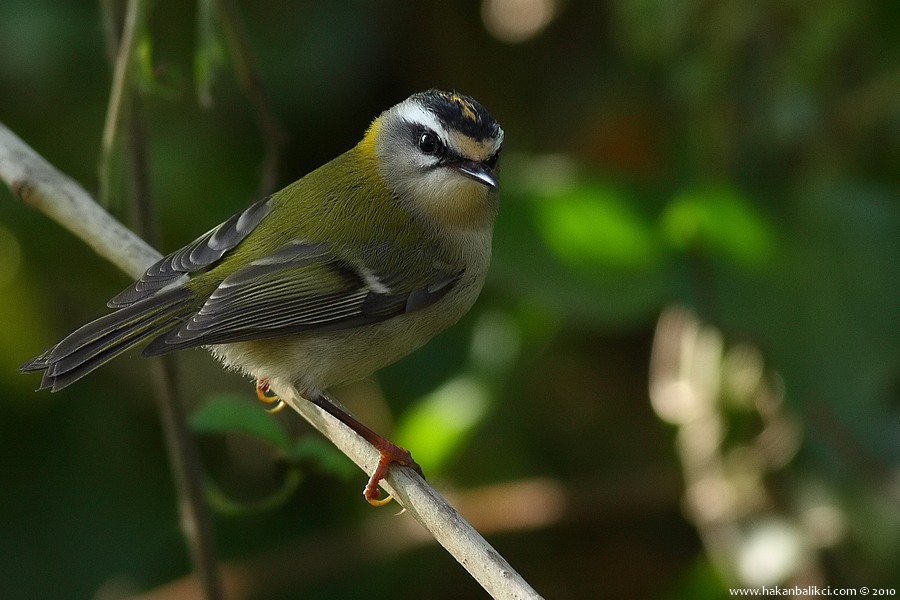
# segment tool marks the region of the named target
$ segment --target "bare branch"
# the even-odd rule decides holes
[[[101,203],[106,206],[110,205],[112,194],[113,165],[116,154],[116,146],[121,134],[122,125],[127,116],[127,110],[131,104],[132,87],[131,80],[134,67],[134,58],[138,45],[144,8],[142,0],[128,0],[123,24],[121,41],[115,59],[112,85],[102,138],[102,145],[98,172]],[[115,40],[110,40],[110,48]]]
[[[83,188],[54,168],[10,131],[0,122],[0,175],[16,196],[63,225],[105,257],[135,278],[161,256],[96,204]],[[540,599],[539,595],[437,491],[410,470],[392,466],[384,486],[410,514],[426,528],[494,598],[507,600]],[[295,394],[282,397],[288,404],[315,427],[367,473],[371,473],[378,459],[378,452],[351,430]]]
[[[187,414],[177,380],[176,361],[174,355],[165,355],[153,365],[156,399],[170,465],[177,494],[182,534],[191,557],[193,568],[202,588],[205,600],[224,600],[224,594],[213,525],[205,495],[205,477],[196,442],[187,423]],[[141,98],[132,92],[129,99],[129,114],[125,137],[125,155],[128,197],[131,221],[143,237],[153,241],[157,239],[157,222],[150,182],[150,170]]]
[[[64,227],[106,259],[133,278],[138,278],[150,266],[163,256],[99,206],[82,186],[55,168],[0,122],[0,176],[18,199],[39,210]]]
[[[277,184],[281,149],[287,139],[286,133],[274,111],[261,79],[252,48],[237,6],[234,0],[216,0],[217,13],[226,40],[237,79],[251,103],[261,131],[265,148],[265,155],[261,167],[259,194],[263,196],[275,192]]]
[[[386,478],[380,485],[386,489],[494,598],[515,599],[541,598],[532,588],[482,536],[432,487],[409,468],[392,465]],[[369,475],[373,472],[379,460],[379,452],[344,425],[295,393],[280,397],[300,414]]]
[[[203,469],[194,437],[189,428],[177,381],[177,373],[173,357],[169,355],[158,361],[154,375],[158,408],[170,464],[177,493],[181,528],[197,579],[203,592],[203,600],[222,600],[226,598],[218,559],[214,532],[205,495],[205,483]]]
[[[244,21],[234,0],[197,0],[198,17],[197,46],[195,53],[195,74],[197,99],[201,106],[208,108],[213,105],[213,83],[227,59],[239,86],[248,100],[264,146],[264,153],[260,166],[258,196],[265,196],[275,191],[277,187],[281,162],[281,150],[287,141],[288,136],[273,107],[262,81],[257,63]]]

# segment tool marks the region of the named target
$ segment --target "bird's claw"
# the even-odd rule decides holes
[[[256,390],[258,400],[271,406],[265,409],[268,413],[273,414],[278,412],[285,407],[285,403],[278,395],[271,391],[267,378],[262,378],[258,380],[257,379]]]
[[[380,453],[379,461],[364,489],[364,497],[369,504],[376,507],[383,506],[391,502],[393,498],[390,494],[381,499],[381,492],[379,488],[379,483],[387,475],[391,464],[394,463],[411,468],[424,478],[421,468],[412,457],[409,451],[386,441],[381,446],[376,446]]]

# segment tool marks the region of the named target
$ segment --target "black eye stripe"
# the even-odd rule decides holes
[[[472,159],[454,150],[439,134],[429,127],[421,123],[412,121],[403,121],[410,141],[422,154],[438,159],[430,164],[431,168]],[[491,156],[483,161],[492,169],[498,164],[503,146],[502,142]]]

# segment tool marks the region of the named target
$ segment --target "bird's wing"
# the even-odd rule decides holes
[[[180,284],[187,280],[185,276],[208,268],[221,259],[225,253],[234,248],[269,214],[273,207],[271,198],[266,198],[255,203],[243,211],[233,216],[186,246],[162,259],[150,267],[140,279],[108,302],[109,308],[123,308],[148,298],[167,286]]]
[[[143,352],[148,356],[188,347],[259,339],[312,330],[334,330],[374,323],[429,306],[447,293],[463,274],[427,257],[430,253],[423,248],[419,256],[430,268],[420,269],[375,267],[384,263],[383,256],[360,257],[336,250],[324,243],[295,240],[285,244],[274,252],[257,259],[225,278],[212,293],[200,309],[182,324],[151,342]]]

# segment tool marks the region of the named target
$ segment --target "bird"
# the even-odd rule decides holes
[[[143,356],[155,356],[193,347],[205,347],[228,368],[254,378],[260,399],[296,392],[351,427],[379,451],[379,461],[363,492],[371,504],[380,505],[378,484],[394,463],[422,472],[409,451],[386,440],[334,404],[325,393],[335,385],[361,379],[415,351],[468,312],[483,288],[491,257],[492,235],[499,204],[499,161],[504,142],[504,129],[479,102],[464,94],[433,89],[414,94],[375,117],[357,145],[275,193],[261,199],[148,268],[139,279],[108,302],[109,313],[86,324],[19,368],[22,372],[42,371],[40,389],[62,390],[110,360],[144,342]]]

